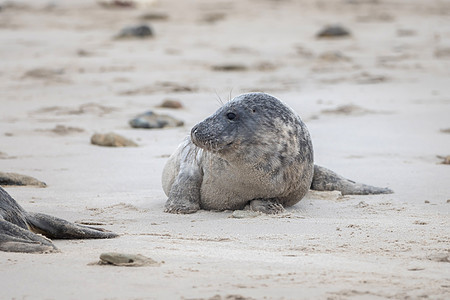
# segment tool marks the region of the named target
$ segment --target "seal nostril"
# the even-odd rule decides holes
[[[198,124],[194,126],[191,130],[191,135],[196,134],[196,133],[198,129]]]

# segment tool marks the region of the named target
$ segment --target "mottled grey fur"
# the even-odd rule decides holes
[[[192,213],[200,209],[213,210],[232,210],[246,208],[267,213],[277,213],[301,200],[311,187],[321,190],[339,190],[347,194],[367,194],[392,192],[387,189],[372,187],[352,182],[322,167],[314,166],[313,157],[313,149],[310,136],[305,124],[293,110],[276,98],[264,93],[251,93],[241,95],[228,102],[212,115],[192,128],[190,136],[185,139],[168,161],[164,169],[162,178],[163,188],[168,198],[165,208],[165,212],[178,213]]]
[[[75,224],[55,217],[39,213],[34,213],[25,211],[4,189],[0,187],[0,251],[38,253],[58,251],[49,238],[60,239],[87,239],[110,238],[117,237],[117,234],[110,232],[106,232],[102,229]]]

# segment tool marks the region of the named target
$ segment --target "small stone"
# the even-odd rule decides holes
[[[0,172],[0,186],[14,185],[21,186],[30,186],[47,187],[46,183],[40,181],[30,176],[14,173],[8,173]]]
[[[425,200],[425,201],[423,202],[427,204],[431,202],[429,200]]]
[[[450,252],[445,252],[441,253],[436,253],[428,256],[427,258],[430,260],[438,262],[450,262]]]
[[[132,37],[141,38],[147,38],[153,36],[153,30],[147,25],[139,25],[137,26],[132,26],[123,28],[120,33],[115,37],[118,38],[134,38]]]
[[[27,71],[23,76],[23,78],[47,79],[49,78],[51,79],[55,79],[59,77],[64,74],[64,70],[62,69],[53,69],[41,68],[37,68]]]
[[[450,199],[447,199],[446,203],[450,203]]]
[[[414,266],[410,267],[406,270],[411,271],[420,271],[425,270],[425,268],[420,266]]]
[[[340,51],[328,51],[323,53],[318,57],[321,61],[329,63],[342,62],[347,62],[351,59],[341,53]]]
[[[428,222],[417,220],[412,224],[419,225],[427,225],[428,223]]]
[[[355,206],[358,208],[365,208],[369,206],[370,205],[365,202],[366,201],[361,201]]]
[[[259,212],[248,210],[235,210],[231,215],[232,218],[236,218],[240,219],[245,218],[253,218],[261,215],[261,212]]]
[[[99,4],[100,5],[106,8],[134,8],[135,6],[135,5],[134,1],[120,0],[102,0],[98,1]]]
[[[375,112],[353,104],[346,104],[348,105],[343,105],[333,109],[325,109],[321,111],[322,113],[327,114],[348,115],[363,115],[373,113]]]
[[[140,19],[146,21],[164,21],[169,19],[169,15],[165,13],[161,12],[149,12],[151,13],[147,13],[141,16]]]
[[[84,132],[84,129],[76,127],[73,127],[61,125],[56,125],[53,129],[45,130],[43,131],[49,131],[54,133],[58,135],[68,135],[73,133],[77,133]]]
[[[110,252],[108,253],[102,253],[100,256],[100,260],[97,264],[102,265],[127,266],[133,267],[150,266],[159,266],[160,264],[154,260],[148,257],[144,256],[140,254],[128,254],[122,253]]]
[[[167,115],[163,115],[157,114],[151,111],[149,111],[135,117],[135,118],[129,121],[130,126],[134,128],[159,128],[174,127],[183,126],[184,122],[176,119]]]
[[[445,59],[449,59],[450,57],[450,47],[446,47],[448,48],[438,48],[434,51],[434,55],[436,58]]]
[[[134,147],[138,146],[136,143],[117,134],[113,133],[109,133],[105,134],[94,134],[91,138],[91,143],[95,145],[101,146],[112,147]]]
[[[179,109],[183,108],[183,105],[178,100],[170,99],[165,99],[160,105],[159,107],[166,108]]]
[[[350,36],[350,32],[346,29],[338,25],[330,25],[332,26],[327,26],[320,31],[317,35],[318,38],[337,38]]]
[[[245,65],[239,64],[224,64],[220,65],[216,65],[212,66],[212,70],[217,71],[223,71],[227,72],[238,71],[245,71],[248,69]]]
[[[412,29],[397,29],[397,36],[402,37],[406,37],[413,36],[417,35],[417,31],[416,31]]]
[[[441,164],[448,164],[446,165],[450,164],[450,155],[448,155],[444,157],[440,157],[443,158],[443,162],[442,160]]]
[[[225,19],[226,18],[226,14],[224,13],[220,13],[221,12],[217,13],[208,13],[201,18],[200,20],[201,22],[213,24],[217,22]]]

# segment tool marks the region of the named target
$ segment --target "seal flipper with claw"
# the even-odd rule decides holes
[[[384,188],[376,187],[360,183],[355,182],[345,178],[326,168],[320,166],[314,165],[314,174],[313,179],[311,185],[311,190],[324,191],[331,191],[335,190],[339,191],[344,195],[359,195],[382,194],[389,194],[394,192],[388,188]]]
[[[84,226],[73,223],[45,214],[28,212],[23,209],[4,189],[0,187],[0,251],[13,252],[40,253],[58,251],[57,247],[53,244],[49,238],[60,239],[88,239],[111,238],[117,237],[118,235],[99,228]]]

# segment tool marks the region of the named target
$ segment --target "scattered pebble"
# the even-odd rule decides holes
[[[430,260],[438,262],[450,262],[450,252],[444,252],[440,253],[436,253],[428,256],[427,258]]]
[[[383,75],[375,75],[364,72],[355,77],[356,82],[360,84],[373,84],[380,83],[388,81],[388,77],[387,77]]]
[[[60,77],[60,76],[64,74],[64,70],[62,69],[55,69],[41,68],[38,68],[27,71],[23,76],[23,78],[47,79],[56,79]]]
[[[112,147],[134,147],[138,146],[136,143],[120,135],[110,132],[111,133],[101,134],[94,134],[91,138],[91,143],[95,145],[101,146]]]
[[[272,71],[277,69],[277,65],[269,62],[260,62],[254,67],[259,71]]]
[[[147,13],[141,16],[140,19],[146,21],[164,21],[169,19],[169,15],[165,13],[161,12],[149,12],[151,13]]]
[[[101,0],[103,1],[98,1],[99,5],[100,5],[106,8],[127,8],[134,7],[135,5],[133,1],[119,0]]]
[[[145,8],[153,5],[157,0],[98,0],[97,3],[102,6],[106,8],[115,8],[119,9],[124,8]]]
[[[232,218],[236,218],[240,219],[245,218],[253,218],[261,215],[263,213],[249,210],[235,210],[231,215]]]
[[[110,252],[108,253],[102,253],[100,256],[100,260],[97,264],[102,265],[127,266],[133,267],[150,266],[158,266],[161,264],[150,258],[140,254],[128,254],[122,253]]]
[[[179,109],[183,108],[183,106],[180,101],[172,99],[165,99],[159,106],[159,107],[166,108]]]
[[[413,224],[418,225],[427,225],[428,223],[428,222],[416,220],[416,221],[413,222]]]
[[[149,111],[135,117],[135,118],[129,121],[130,126],[134,128],[159,128],[174,127],[183,126],[184,122],[167,115],[163,115],[157,114],[151,111]]]
[[[416,36],[417,35],[417,31],[416,31],[412,29],[398,29],[397,32],[397,36],[402,37]]]
[[[339,51],[328,51],[323,53],[318,57],[321,61],[328,62],[345,62],[350,61],[350,58],[344,55]]]
[[[437,48],[434,52],[434,56],[437,58],[443,58],[447,59],[450,58],[450,47],[446,48]]]
[[[123,28],[120,33],[115,37],[118,38],[134,38],[132,37],[141,38],[147,38],[153,36],[153,30],[147,25],[139,25],[137,26],[131,26]]]
[[[221,65],[216,65],[212,66],[212,70],[217,71],[223,71],[227,72],[236,71],[245,71],[249,69],[244,65],[240,64],[223,64]]]
[[[383,12],[384,13],[371,12],[370,14],[366,15],[359,16],[355,19],[359,22],[392,22],[396,19],[393,16]]]
[[[425,200],[425,201],[423,202],[427,204],[431,202],[429,200]]]
[[[81,57],[85,57],[93,55],[94,54],[88,51],[83,49],[78,49],[80,50],[77,50],[76,54]]]
[[[18,157],[15,156],[11,156],[4,152],[1,152],[0,150],[0,159],[14,159]]]
[[[226,14],[224,13],[219,12],[217,13],[208,13],[201,17],[200,22],[208,23],[213,24],[226,18]]]
[[[54,133],[58,135],[68,135],[73,133],[77,133],[84,132],[84,129],[80,128],[67,126],[63,125],[56,125],[53,129],[41,130],[35,130],[38,131],[48,131]]]
[[[440,129],[440,132],[445,133],[446,133],[450,134],[450,128],[443,128],[445,129]]]
[[[0,172],[0,186],[14,185],[21,186],[30,186],[47,187],[46,183],[40,181],[30,176],[14,173],[8,173]]]
[[[330,25],[332,26],[327,26],[320,31],[319,32],[316,36],[319,38],[337,38],[350,36],[350,32],[345,28],[339,25]]]
[[[361,201],[355,206],[358,208],[365,208],[369,206],[370,205],[365,202],[366,201]]]
[[[448,156],[443,157],[445,156],[438,156],[438,158],[443,159],[441,162],[441,164],[448,164],[446,165],[450,164],[450,155],[446,155]]]
[[[425,268],[420,266],[412,266],[414,267],[410,267],[406,270],[411,271],[420,271],[425,270]]]
[[[322,113],[327,114],[348,115],[363,115],[368,114],[375,113],[374,111],[366,109],[356,105],[352,104],[346,104],[348,105],[343,105],[333,109],[325,109],[321,111]]]

